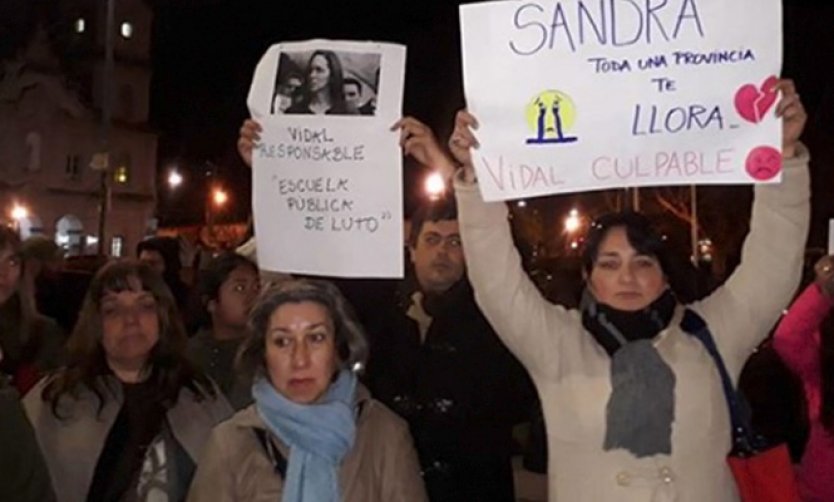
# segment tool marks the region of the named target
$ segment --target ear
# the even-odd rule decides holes
[[[415,251],[415,247],[408,245],[408,249],[410,261],[413,265],[415,262],[415,258],[414,254],[416,250]]]
[[[217,307],[217,301],[213,299],[211,299],[206,302],[206,308],[208,312],[213,314],[215,311]]]

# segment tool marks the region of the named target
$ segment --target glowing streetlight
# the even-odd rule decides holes
[[[14,229],[16,232],[20,232],[22,220],[26,219],[28,216],[28,212],[27,208],[15,202],[10,212],[11,217],[14,223]]]
[[[172,169],[169,174],[167,179],[168,185],[173,189],[175,189],[181,185],[183,181],[183,177],[176,169]]]
[[[568,216],[565,218],[564,225],[564,229],[567,234],[572,234],[581,228],[581,219],[579,213],[577,209],[571,209]]]
[[[446,184],[442,175],[436,172],[434,172],[425,179],[424,185],[424,189],[430,199],[435,200],[442,196],[446,189]]]
[[[527,201],[522,199],[517,202],[517,207],[521,208],[525,208],[527,205]]]
[[[15,203],[11,211],[11,217],[20,225],[20,221],[28,217],[28,211],[25,207]]]
[[[213,191],[212,197],[214,204],[220,207],[224,205],[228,200],[228,193],[221,188],[215,188]]]

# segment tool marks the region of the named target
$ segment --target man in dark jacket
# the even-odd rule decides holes
[[[472,291],[465,277],[465,264],[453,198],[448,198],[419,210],[412,219],[409,249],[413,271],[388,306],[378,305],[374,314],[364,316],[371,339],[371,357],[368,369],[368,381],[374,395],[408,420],[420,458],[425,482],[432,501],[510,501],[514,499],[511,459],[513,448],[512,427],[525,419],[533,397],[532,385],[524,369],[501,343],[475,304]]]

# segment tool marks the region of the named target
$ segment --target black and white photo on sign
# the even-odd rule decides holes
[[[305,114],[358,115],[375,116],[380,78],[381,55],[377,53],[364,53],[319,49],[314,51],[297,51],[280,53],[270,107],[270,114]]]

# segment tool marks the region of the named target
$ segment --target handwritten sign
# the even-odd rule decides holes
[[[248,98],[250,113],[263,127],[260,143],[253,153],[253,206],[259,265],[268,270],[319,275],[353,277],[403,277],[402,216],[402,157],[397,134],[388,129],[401,116],[405,47],[389,44],[317,40],[273,45],[264,55],[257,67]]]
[[[777,95],[772,89],[782,64],[781,9],[780,0],[665,0],[661,1],[611,0],[493,1],[461,6],[464,84],[468,108],[481,123],[476,133],[482,147],[472,152],[483,198],[493,200],[629,186],[778,182],[781,178],[781,125],[775,114]]]

